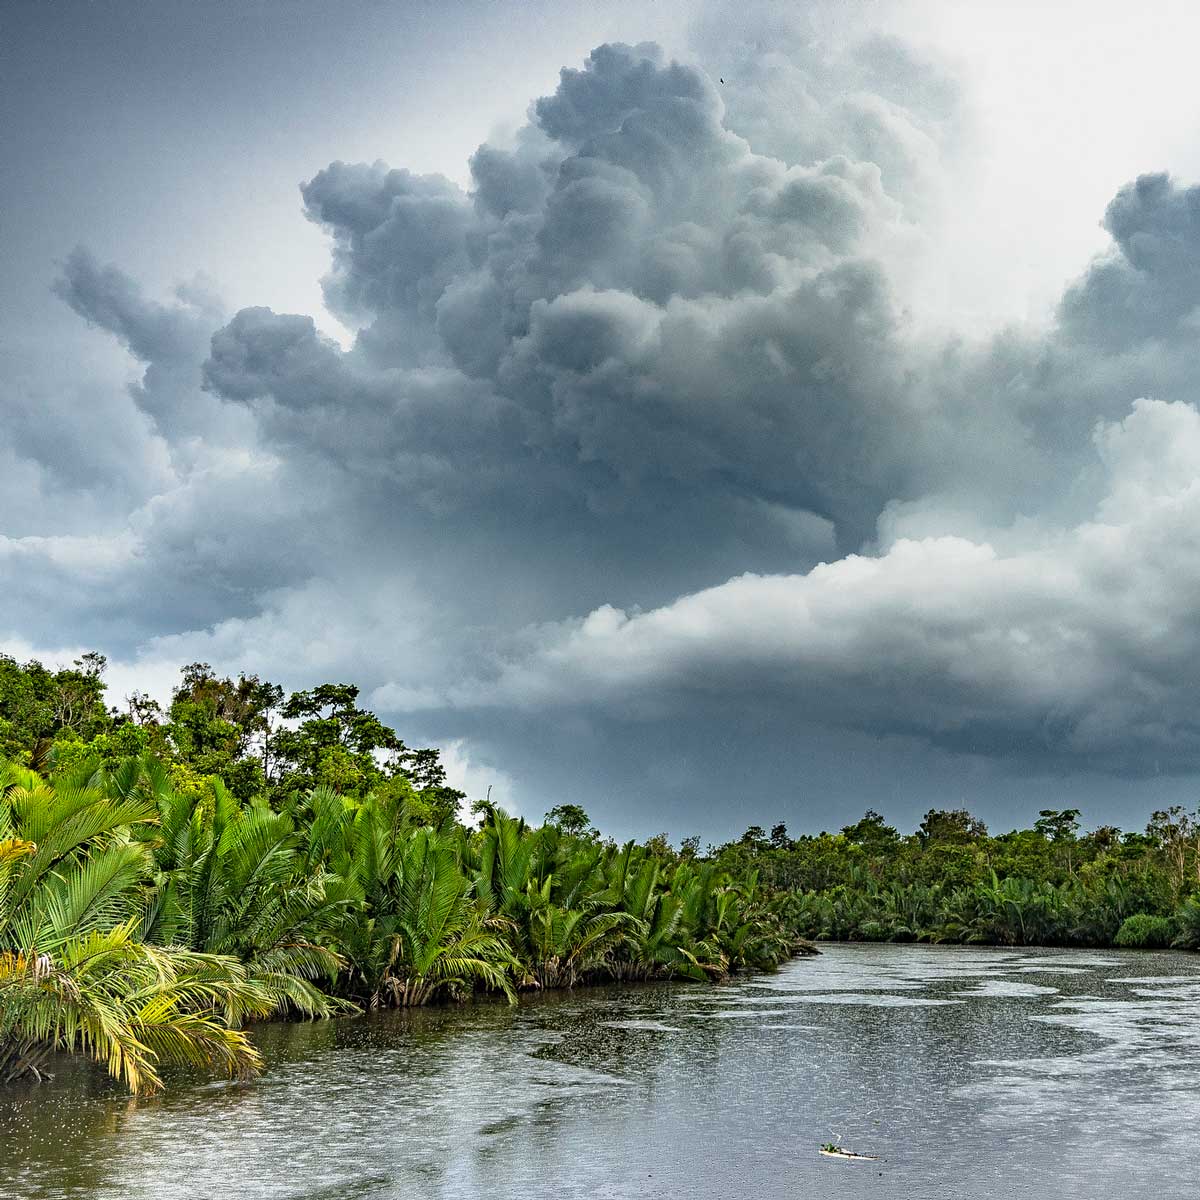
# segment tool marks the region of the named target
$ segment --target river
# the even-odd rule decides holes
[[[724,986],[670,985],[592,989],[526,1001],[516,1008],[491,1003],[329,1022],[263,1026],[254,1033],[270,1067],[249,1084],[179,1080],[161,1096],[133,1102],[85,1067],[70,1067],[51,1084],[0,1093],[0,1192],[6,1199],[84,1197],[94,1200],[392,1200],[691,1197],[704,1200],[884,1198],[898,1200],[1116,1196],[1168,1200],[1195,1194],[1200,1116],[1200,958],[1178,953],[1098,952],[836,944],[777,972]],[[879,1157],[879,1162],[850,1162],[817,1155],[827,1140]]]

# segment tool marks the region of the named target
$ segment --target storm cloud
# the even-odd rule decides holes
[[[851,555],[799,575],[745,575],[651,611],[631,614],[605,605],[582,619],[544,630],[533,647],[503,666],[486,691],[455,694],[461,702],[539,707],[634,703],[647,694],[685,712],[692,693],[719,695],[742,708],[787,706],[800,721],[920,735],[954,750],[1080,757],[1121,771],[1165,758],[1194,768],[1200,743],[1191,690],[1200,662],[1196,609],[1200,580],[1200,415],[1190,406],[1139,399],[1125,422],[1098,426],[1095,441],[1110,482],[1094,518],[1072,529],[1044,534],[1009,552],[957,536],[899,539],[877,556]]]
[[[1200,299],[1200,191],[1150,173],[1120,189],[1103,216],[1111,247],[1065,290],[1052,321],[973,340],[931,335],[909,313],[904,266],[937,223],[948,159],[961,153],[966,121],[953,74],[900,41],[875,35],[833,50],[795,33],[727,54],[729,86],[697,60],[675,62],[652,44],[600,46],[530,106],[526,125],[470,157],[470,186],[380,163],[330,163],[300,187],[304,214],[330,238],[325,304],[355,336],[345,348],[307,315],[245,307],[231,316],[197,283],[162,304],[81,248],[65,259],[56,291],[83,319],[113,335],[138,364],[139,380],[105,412],[128,433],[119,456],[83,424],[51,442],[30,419],[29,394],[10,398],[9,479],[37,476],[46,515],[0,536],[10,634],[34,646],[96,644],[126,664],[205,659],[309,683],[314,674],[357,677],[382,711],[440,739],[469,738],[519,781],[539,721],[561,764],[636,722],[639,763],[664,762],[720,717],[756,756],[788,757],[828,737],[891,739],[1031,771],[1194,772],[1200,764],[1200,727],[1188,702],[1200,655],[1200,432],[1194,354]],[[55,521],[86,453],[119,502],[85,522]],[[649,771],[646,800],[664,783]]]

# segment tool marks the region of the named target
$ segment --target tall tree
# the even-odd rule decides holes
[[[268,776],[272,718],[282,702],[283,688],[253,675],[240,674],[236,679],[218,676],[207,663],[196,662],[181,668],[182,680],[174,691],[163,730],[176,759],[199,775],[219,777],[239,798],[246,799],[263,789]]]

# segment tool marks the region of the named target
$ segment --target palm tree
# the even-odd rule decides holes
[[[471,885],[461,873],[452,848],[430,829],[422,828],[412,835],[404,849],[398,868],[399,893],[389,965],[389,986],[396,1004],[403,1006],[427,1005],[437,994],[452,994],[479,982],[514,999],[510,978],[515,962],[502,934],[503,923],[472,902]]]
[[[1050,943],[1062,939],[1064,923],[1062,919],[1063,894],[1050,883],[1011,876],[1000,881],[993,870],[989,882],[977,888],[978,915],[973,923],[972,932],[974,938],[1000,944],[1034,945]]]
[[[601,911],[595,902],[586,900],[574,908],[565,907],[551,900],[553,877],[549,877],[541,890],[530,884],[529,929],[529,947],[533,977],[540,988],[573,987],[585,974],[607,970],[610,966],[613,954],[630,936],[637,937],[645,933],[644,923],[630,913]]]
[[[273,1012],[295,1011],[307,1016],[326,1017],[351,1007],[329,996],[317,983],[322,977],[333,983],[344,960],[328,945],[338,913],[349,899],[344,881],[319,867],[310,867],[301,836],[291,817],[259,805],[242,805],[216,780],[207,796],[196,798],[156,788],[162,834],[153,847],[159,885],[144,928],[149,940],[179,942],[194,950],[231,956],[242,962],[249,977],[271,997]]]
[[[0,1081],[43,1077],[49,1057],[56,1051],[87,1053],[136,1093],[161,1087],[160,1065],[177,1063],[222,1068],[232,1075],[252,1074],[261,1066],[258,1054],[233,1023],[269,1011],[269,1001],[234,958],[148,945],[140,937],[142,903],[152,867],[148,849],[130,833],[154,820],[154,807],[141,796],[115,798],[84,782],[53,787],[31,770],[11,765],[0,768]]]
[[[356,813],[353,832],[351,879],[360,901],[345,912],[339,937],[350,966],[350,985],[372,1008],[388,1003],[402,1007],[425,1005],[438,998],[459,996],[478,985],[502,992],[513,1001],[512,976],[518,965],[504,936],[512,927],[473,895],[473,885],[461,871],[453,837],[423,827],[410,832],[397,829],[386,806],[369,801]]]
[[[223,1068],[230,1076],[256,1074],[262,1061],[243,1033],[226,1025],[225,1016],[265,1015],[270,1006],[234,959],[150,946],[136,939],[136,918],[108,930],[44,941],[32,951],[0,950],[0,1083],[10,1083],[23,1077],[44,1078],[48,1058],[56,1051],[87,1053],[134,1092],[158,1090],[162,1082],[158,1067],[165,1064]]]

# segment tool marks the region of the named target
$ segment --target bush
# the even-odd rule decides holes
[[[890,928],[882,922],[877,920],[866,920],[861,923],[858,930],[859,937],[862,941],[875,942],[887,942],[892,934]]]
[[[1126,948],[1164,948],[1170,945],[1175,933],[1173,922],[1168,918],[1138,912],[1124,920],[1114,939],[1114,946]]]

